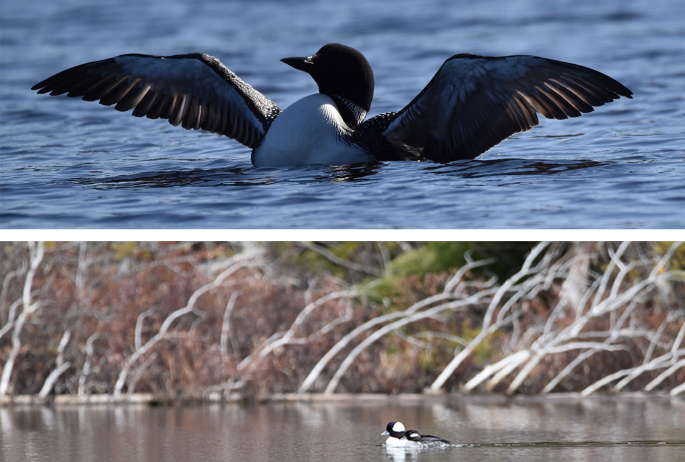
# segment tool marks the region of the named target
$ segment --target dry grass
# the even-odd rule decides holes
[[[588,390],[610,374],[644,365],[673,352],[660,366],[640,372],[620,389],[642,390],[685,355],[682,339],[685,296],[680,247],[659,270],[653,270],[664,252],[652,244],[583,243],[546,245],[531,263],[534,268],[503,289],[512,278],[500,281],[481,272],[463,271],[456,285],[454,273],[442,272],[397,278],[383,303],[375,303],[364,295],[368,279],[384,269],[390,254],[379,245],[366,244],[342,257],[355,260],[340,271],[322,271],[338,261],[315,244],[299,248],[221,243],[158,243],[44,243],[42,256],[31,275],[31,261],[37,261],[39,246],[30,247],[25,243],[0,244],[0,277],[3,281],[0,308],[0,369],[7,372],[5,394],[38,394],[53,373],[48,391],[60,394],[154,393],[174,397],[198,397],[210,391],[238,391],[248,398],[297,391],[328,352],[360,326],[372,326],[350,339],[316,374],[306,391],[370,392],[399,393],[432,389],[526,393]],[[595,307],[651,279],[633,298],[618,302],[609,310],[589,317],[572,336],[565,333]],[[671,390],[685,382],[685,368],[678,368],[649,390]],[[504,373],[498,368],[476,383],[473,378],[523,352],[531,355]],[[592,352],[593,345],[561,351],[565,346],[583,340],[612,347]],[[574,361],[579,362],[548,391],[549,383]],[[442,294],[447,298],[411,311],[411,307]],[[472,303],[440,309],[444,304],[469,299]],[[620,383],[621,377],[597,388],[605,390]],[[70,339],[59,349],[66,331]],[[406,321],[394,329],[391,322]],[[603,292],[597,286],[606,278]],[[615,326],[622,319],[624,330]]]

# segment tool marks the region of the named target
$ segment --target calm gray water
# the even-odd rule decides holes
[[[365,404],[341,403],[277,404],[247,407],[212,405],[198,407],[78,406],[58,408],[0,408],[0,460],[17,462],[142,461],[158,462],[221,461],[335,462],[340,461],[524,461],[584,461],[661,462],[682,461],[685,454],[685,404],[682,400],[617,398],[577,400],[518,400],[511,402],[480,401],[476,399],[459,399],[452,401],[401,403],[391,400]],[[388,421],[398,421],[427,434],[435,434],[449,439],[460,446],[449,449],[417,453],[387,450],[381,446],[385,439],[380,435]]]
[[[119,0],[115,2],[76,0],[2,0],[0,20],[0,150],[2,171],[0,228],[684,228],[685,216],[685,2],[672,0],[631,1],[627,0],[493,0],[472,3],[448,0],[250,1]],[[278,61],[284,57],[311,54],[328,42],[346,43],[365,53],[376,75],[376,95],[370,115],[401,109],[426,85],[445,59],[461,51],[487,55],[533,54],[588,66],[616,78],[636,93],[633,100],[622,99],[577,119],[562,121],[541,119],[541,126],[504,142],[477,159],[444,165],[421,163],[387,163],[346,168],[319,167],[275,169],[252,169],[249,150],[226,137],[174,128],[164,121],[140,120],[94,103],[37,95],[29,87],[48,76],[77,64],[132,52],[162,55],[201,51],[211,54],[283,108],[317,89],[311,78]]]

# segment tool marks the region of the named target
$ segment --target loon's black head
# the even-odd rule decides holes
[[[327,95],[336,101],[345,122],[353,128],[363,121],[370,108],[373,97],[374,87],[374,79],[371,67],[365,57],[358,51],[350,47],[334,43],[323,46],[315,55],[307,57],[297,57],[285,58],[280,60],[296,69],[309,73],[318,85],[320,93]],[[343,107],[349,111],[348,118]],[[353,120],[348,120],[349,116]]]
[[[400,422],[389,422],[386,427],[386,431],[380,435],[389,435],[395,438],[402,438],[405,434],[405,429],[404,425]]]

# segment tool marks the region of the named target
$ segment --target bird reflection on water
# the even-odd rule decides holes
[[[111,178],[87,178],[73,179],[72,183],[84,185],[97,189],[154,188],[166,187],[199,186],[218,186],[231,187],[262,186],[274,184],[282,181],[308,183],[342,183],[364,181],[378,172],[383,166],[382,162],[369,163],[340,166],[319,166],[300,168],[278,169],[256,169],[251,166],[204,169],[197,169],[181,171],[157,172],[144,172],[128,175],[121,175]]]
[[[555,162],[551,161],[509,158],[510,159],[489,159],[469,161],[460,161],[442,165],[433,164],[426,166],[425,171],[436,174],[451,175],[463,178],[472,178],[493,177],[507,175],[547,175],[608,165],[610,162],[603,162],[587,160]]]
[[[320,180],[329,180],[333,183],[339,183],[361,181],[367,181],[369,177],[377,173],[384,164],[381,162],[370,162],[372,163],[357,164],[342,166],[333,166],[326,169],[331,175],[319,177]]]
[[[433,454],[438,453],[444,453],[450,450],[450,447],[436,448],[430,448],[408,447],[384,447],[384,454],[387,460],[395,462],[402,462],[419,460],[421,454],[429,453]],[[454,445],[454,447],[461,447],[461,445]]]
[[[93,179],[75,179],[71,182],[92,187],[96,189],[120,189],[145,187],[150,188],[191,186],[217,186],[221,185],[250,186],[257,184],[245,175],[252,168],[230,167],[232,168],[204,169],[196,169],[183,171],[158,173],[154,172],[145,172],[128,175],[120,175],[113,178]],[[269,181],[265,179],[261,184],[269,184]]]
[[[384,166],[383,162],[368,163],[339,166],[312,166],[301,168],[271,169],[256,169],[251,166],[234,166],[223,168],[199,169],[181,171],[157,172],[144,172],[128,175],[121,175],[111,178],[103,178],[73,179],[71,182],[99,189],[154,188],[192,186],[254,187],[270,185],[285,181],[305,184],[312,183],[349,183],[370,181]],[[511,175],[550,175],[565,172],[602,166],[609,163],[587,160],[558,162],[535,160],[511,159],[489,159],[458,161],[442,165],[428,164],[421,169],[424,173],[470,178],[493,177]]]

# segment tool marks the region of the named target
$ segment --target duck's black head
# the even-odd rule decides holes
[[[363,121],[370,108],[373,97],[374,87],[374,79],[371,67],[365,57],[355,49],[344,45],[332,43],[324,46],[314,55],[307,57],[297,57],[285,58],[280,60],[296,69],[309,73],[318,85],[320,93],[324,94],[334,99],[346,123],[353,128]]]
[[[389,422],[386,427],[386,431],[380,435],[389,435],[395,438],[402,438],[405,434],[405,429],[404,425],[400,422]]]
[[[417,441],[415,442],[421,441],[422,437],[420,433],[418,431],[414,430],[406,430],[405,435],[406,439],[412,441]]]

